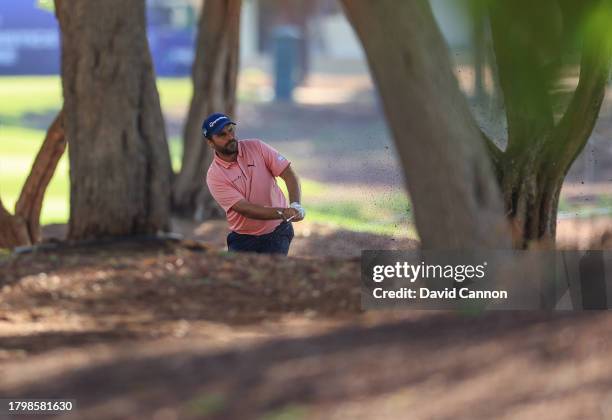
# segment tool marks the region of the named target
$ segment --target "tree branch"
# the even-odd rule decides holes
[[[196,53],[192,69],[193,93],[183,134],[183,156],[180,170],[174,179],[172,189],[172,200],[173,212],[192,218],[199,207],[204,210],[203,218],[225,215],[213,199],[202,180],[212,156],[202,139],[201,128],[202,119],[212,112],[223,112],[233,116],[236,101],[237,75],[239,64],[241,0],[206,0],[202,9],[198,25],[198,32],[196,44]]]
[[[32,243],[40,242],[40,216],[44,195],[50,181],[53,176],[58,163],[66,148],[66,140],[64,135],[63,122],[63,109],[58,115],[48,130],[44,141],[36,157],[29,175],[23,187],[15,208],[15,215],[25,220]]]
[[[6,209],[3,204],[2,199],[0,196],[0,217],[8,215],[9,217],[10,215],[10,214]]]
[[[496,58],[500,87],[503,93],[508,127],[508,144],[506,150],[511,154],[516,150],[520,150],[530,146],[535,141],[539,141],[554,127],[553,109],[549,90],[551,77],[555,72],[556,66],[548,62],[556,63],[559,54],[554,47],[557,43],[558,29],[554,23],[558,11],[558,5],[550,1],[541,1],[534,6],[530,4],[530,0],[518,0],[518,4],[514,1],[491,2],[489,11],[494,53]],[[533,12],[532,7],[536,7],[550,16],[551,23],[535,22],[530,18]]]
[[[555,128],[551,136],[547,139],[546,148],[549,154],[547,157],[553,158],[557,170],[556,175],[564,175],[578,155],[586,145],[597,120],[605,95],[608,77],[612,60],[612,44],[604,34],[589,34],[584,41],[581,63],[579,82],[568,107],[564,115]]]
[[[28,235],[26,226],[22,218],[10,214],[6,209],[0,198],[0,248],[12,248],[18,246],[25,246],[32,244]]]

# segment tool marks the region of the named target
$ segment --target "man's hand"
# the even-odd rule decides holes
[[[290,208],[296,210],[297,214],[293,220],[291,220],[297,222],[303,220],[305,216],[305,211],[303,207],[298,202],[295,202],[291,203]]]
[[[245,200],[241,200],[231,208],[238,213],[248,218],[259,220],[273,220],[284,219],[293,215],[294,209],[289,209],[262,206],[251,203]],[[291,212],[287,211],[291,210]]]
[[[292,208],[283,208],[285,209],[278,210],[278,212],[281,218],[285,221],[295,221],[296,218],[299,217],[299,212],[296,210]]]

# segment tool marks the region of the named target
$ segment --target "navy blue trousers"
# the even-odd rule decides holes
[[[287,255],[288,253],[290,244],[294,236],[293,228],[291,222],[283,222],[272,232],[261,236],[242,234],[231,231],[227,237],[227,245],[229,251],[240,252],[252,252],[259,253],[280,254]]]

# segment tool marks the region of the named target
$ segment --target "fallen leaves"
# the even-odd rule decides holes
[[[0,337],[12,334],[23,325],[36,323],[36,331],[96,331],[87,341],[121,339],[126,336],[175,337],[205,333],[190,326],[191,321],[198,320],[236,325],[256,324],[291,314],[305,315],[309,318],[360,313],[359,284],[360,267],[357,260],[333,259],[300,259],[278,256],[202,251],[192,244],[187,246],[181,243],[164,243],[157,247],[114,247],[110,244],[96,248],[48,251],[10,257],[0,262]],[[56,345],[72,346],[78,339],[72,333],[57,337]],[[35,350],[45,345],[33,334],[31,341],[23,346]],[[167,327],[166,322],[178,319],[178,326]]]

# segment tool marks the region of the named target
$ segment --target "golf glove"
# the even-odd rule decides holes
[[[300,216],[300,219],[303,219],[305,216],[305,211],[303,207],[298,202],[294,202],[292,203],[291,203],[290,207],[298,211]]]

